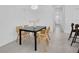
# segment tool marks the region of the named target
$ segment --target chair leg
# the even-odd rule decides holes
[[[74,43],[76,42],[77,36],[75,36]]]
[[[69,36],[68,40],[70,40],[70,39],[72,35],[72,30]]]
[[[19,38],[17,35],[16,42],[18,42]]]
[[[76,42],[77,35],[74,35],[73,39],[71,43],[71,47],[72,45],[72,44]]]
[[[50,36],[48,35],[49,40],[50,40]]]
[[[49,41],[47,37],[46,40],[47,45],[49,45]]]
[[[74,37],[71,43],[71,47],[74,42]]]

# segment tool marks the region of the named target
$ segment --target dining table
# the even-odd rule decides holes
[[[21,35],[21,31],[30,32],[34,33],[34,50],[37,51],[37,32],[43,30],[41,29],[46,29],[46,26],[24,26],[23,28],[19,29],[19,45],[23,45],[22,44],[21,40],[22,41]]]

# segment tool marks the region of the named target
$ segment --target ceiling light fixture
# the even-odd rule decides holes
[[[33,10],[37,10],[38,8],[38,6],[36,5],[32,5],[31,8]]]

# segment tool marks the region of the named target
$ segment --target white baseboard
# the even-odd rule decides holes
[[[0,43],[0,47],[4,46],[16,40],[17,39],[13,40],[10,40],[6,42],[3,42],[1,45]]]

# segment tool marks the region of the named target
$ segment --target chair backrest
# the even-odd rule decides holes
[[[47,29],[41,29],[43,30],[39,32],[42,34],[45,34],[45,30]]]
[[[75,27],[75,29],[79,30],[79,24],[76,24]]]
[[[46,30],[46,33],[49,33],[50,29],[50,25]]]
[[[72,30],[74,30],[74,23],[72,23],[71,26]]]
[[[75,28],[77,35],[79,35],[79,24],[77,24],[76,23]]]
[[[79,24],[75,24],[75,28],[78,28],[79,26]]]
[[[16,32],[19,33],[19,29],[23,28],[21,27],[23,26],[16,26]]]
[[[45,29],[44,28],[41,32],[40,30],[40,34],[48,34],[50,29],[50,27],[49,27]]]

